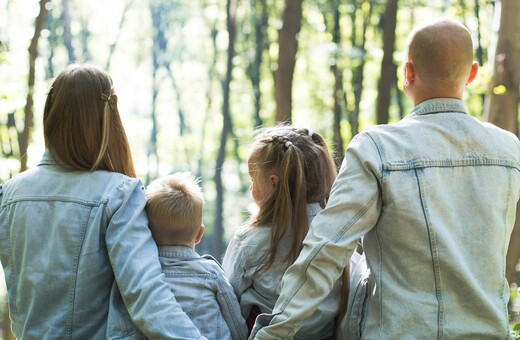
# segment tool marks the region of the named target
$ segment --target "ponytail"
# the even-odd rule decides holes
[[[265,174],[274,173],[279,177],[273,191],[260,205],[258,214],[252,218],[250,225],[254,227],[271,225],[270,248],[263,265],[258,269],[257,273],[268,269],[275,263],[278,247],[284,237],[289,237],[291,242],[290,247],[282,261],[291,264],[296,260],[303,246],[303,241],[309,229],[309,223],[307,209],[307,203],[318,203],[324,207],[336,174],[334,163],[325,143],[320,135],[307,129],[300,129],[289,126],[277,126],[257,130],[251,146],[251,152],[249,160],[254,166],[255,170]]]

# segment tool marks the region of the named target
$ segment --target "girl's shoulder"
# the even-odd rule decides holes
[[[268,226],[252,226],[248,225],[239,229],[235,234],[234,238],[238,241],[242,243],[255,244],[261,244],[265,245],[265,242],[270,240],[271,228]]]

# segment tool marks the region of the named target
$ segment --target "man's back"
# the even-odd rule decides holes
[[[509,290],[504,276],[505,268],[504,258],[515,217],[516,205],[520,191],[520,145],[516,137],[489,124],[482,124],[465,113],[462,101],[451,99],[433,99],[418,105],[407,118],[396,124],[369,129],[361,138],[370,138],[372,143],[360,142],[359,154],[376,153],[369,166],[379,178],[382,205],[376,225],[365,235],[364,245],[371,274],[364,292],[365,305],[364,312],[349,310],[352,319],[356,315],[362,318],[360,329],[364,338],[413,338],[420,334],[452,339],[474,333],[477,338],[506,338],[508,334],[507,309]]]

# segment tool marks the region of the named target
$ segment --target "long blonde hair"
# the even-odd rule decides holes
[[[64,166],[70,169],[91,171],[104,170],[122,173],[131,177],[136,177],[135,170],[127,137],[117,107],[117,97],[114,92],[112,80],[106,72],[92,65],[84,65],[72,64],[65,68],[55,79],[47,96],[43,118],[45,145],[53,156]]]
[[[271,225],[271,242],[267,260],[258,272],[271,268],[275,260],[278,246],[283,237],[292,231],[292,244],[287,256],[283,261],[293,263],[298,256],[302,248],[302,243],[309,229],[309,224],[307,210],[307,203],[319,203],[323,209],[329,196],[332,185],[336,177],[335,165],[324,140],[320,135],[307,129],[281,125],[273,127],[263,128],[256,131],[251,147],[250,159],[256,171],[263,173],[274,171],[279,175],[279,180],[272,193],[260,204],[259,211],[250,221],[251,226],[259,227],[267,225]]]

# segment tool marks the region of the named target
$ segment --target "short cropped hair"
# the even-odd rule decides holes
[[[158,245],[177,245],[193,242],[199,231],[202,221],[202,216],[204,201],[202,191],[197,180],[188,172],[184,172],[162,177],[152,182],[147,188],[146,194],[147,198],[146,211],[148,215],[150,229],[154,239]]]

